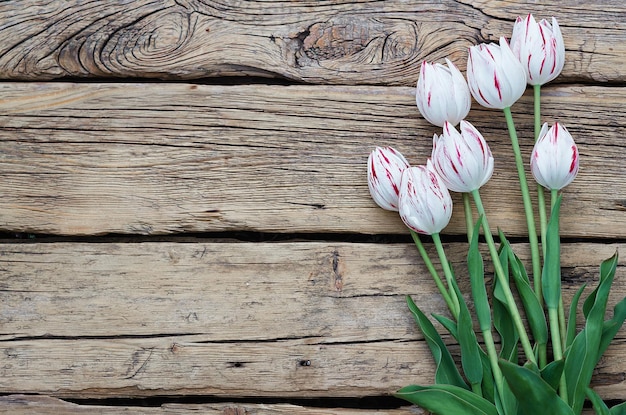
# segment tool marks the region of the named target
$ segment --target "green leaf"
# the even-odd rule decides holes
[[[542,379],[539,375],[529,368],[519,366],[513,363],[504,360],[500,360],[500,367],[505,378],[512,392],[517,398],[520,411],[525,414],[575,415],[572,409],[559,397],[551,386]]]
[[[403,388],[396,392],[395,396],[417,405],[435,414],[446,415],[498,415],[495,405],[483,398],[465,389],[450,385],[440,385],[424,386],[412,385]]]
[[[544,345],[548,343],[548,330],[544,310],[537,297],[530,285],[528,277],[522,262],[513,251],[509,249],[509,257],[510,268],[519,294],[521,299],[532,334],[536,343]],[[505,243],[508,245],[508,241]]]
[[[561,278],[560,255],[559,218],[559,211],[562,196],[559,195],[556,202],[553,207],[551,216],[546,233],[546,253],[544,261],[544,266],[542,274],[542,287],[544,300],[547,307],[551,309],[557,309],[560,301],[561,293]]]
[[[576,335],[577,317],[577,310],[580,297],[586,287],[586,284],[583,284],[577,291],[573,297],[571,303],[569,313],[568,323],[567,327],[566,340],[564,347],[565,350],[571,345]]]
[[[409,295],[406,299],[409,308],[413,315],[418,326],[422,332],[434,358],[436,365],[435,382],[439,384],[445,384],[454,385],[461,388],[470,389],[461,376],[457,368],[453,359],[440,336],[430,321],[415,304]]]
[[[505,296],[497,277],[494,281],[493,300],[492,308],[493,314],[493,324],[501,339],[501,344],[500,357],[512,361],[517,361],[518,355],[518,346],[519,336],[515,328],[514,323],[507,306]],[[505,244],[501,244],[499,257],[507,280],[509,277],[508,256],[508,250],[511,248]]]
[[[617,254],[603,262],[600,267],[600,283],[593,293],[593,303],[589,306],[585,327],[575,338],[571,346],[567,351],[564,372],[566,379],[569,403],[575,413],[580,413],[586,396],[586,390],[589,385],[594,369],[597,364],[604,324],[604,319],[608,297],[615,273],[618,259]]]
[[[480,225],[482,222],[482,214],[474,228],[470,243],[467,260],[471,286],[472,295],[476,314],[481,331],[491,330],[491,312],[487,295],[484,277],[484,267],[483,260],[478,248],[478,237],[480,230]]]
[[[478,342],[474,331],[472,319],[468,308],[455,280],[451,280],[452,286],[459,300],[459,314],[457,327],[458,333],[458,340],[461,350],[461,358],[464,375],[472,385],[480,385],[483,375],[483,371]]]
[[[608,407],[596,392],[590,388],[586,388],[586,394],[593,406],[593,408],[598,415],[611,415]]]
[[[490,363],[488,355],[481,349],[481,359],[483,370],[482,393],[483,397],[493,403],[494,401],[495,387],[495,383],[493,378],[493,374]]]
[[[552,361],[547,365],[540,371],[542,379],[543,379],[556,391],[557,391],[564,368],[565,360],[561,359],[562,360]]]
[[[605,321],[603,325],[602,336],[600,342],[597,360],[598,362],[615,336],[622,326],[624,321],[626,318],[626,296],[619,303],[615,305],[612,319]]]
[[[610,412],[609,410],[610,415],[626,415],[626,402],[619,404],[610,408]]]
[[[502,391],[503,398],[500,398],[499,394],[496,394],[497,399],[496,406],[500,414],[507,415],[524,415],[519,406],[518,400],[511,390],[507,382],[503,382],[503,393]]]
[[[430,315],[437,320],[450,334],[458,343],[458,336],[457,323],[452,320],[444,316],[437,314],[434,313]]]

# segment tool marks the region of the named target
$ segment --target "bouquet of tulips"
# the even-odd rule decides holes
[[[481,44],[470,48],[467,66],[467,83],[459,70],[447,59],[447,66],[423,62],[416,90],[418,111],[431,123],[442,128],[442,134],[434,134],[432,154],[426,165],[411,167],[401,153],[390,147],[376,148],[368,158],[368,183],[372,198],[381,208],[399,212],[449,310],[450,316],[432,315],[460,345],[460,369],[430,320],[408,296],[408,305],[435,359],[435,384],[428,386],[410,385],[396,392],[397,396],[440,415],[507,415],[530,414],[571,415],[580,413],[587,398],[597,414],[626,414],[626,403],[609,408],[590,386],[593,370],[626,318],[626,297],[617,303],[610,319],[606,319],[607,300],[617,265],[617,254],[601,263],[598,285],[582,302],[582,317],[577,312],[585,286],[576,291],[566,315],[561,292],[559,217],[562,191],[578,173],[579,157],[577,146],[565,127],[557,123],[549,127],[540,121],[541,86],[557,77],[563,68],[565,51],[562,35],[556,20],[536,22],[532,15],[516,20],[509,45],[503,37],[498,44]],[[489,146],[479,131],[464,119],[470,111],[471,95],[481,106],[503,110],[512,144],[527,222],[532,268],[530,275],[503,234],[498,234],[499,244],[494,240],[479,190],[492,176],[494,161]],[[460,291],[439,236],[451,218],[452,202],[449,191],[462,192],[469,244],[467,264],[474,310],[472,314]],[[528,183],[510,108],[523,94],[528,83],[534,89],[535,145],[530,158],[530,169],[536,181],[540,231],[538,237]],[[486,288],[483,261],[478,242],[482,230],[494,271],[493,285]],[[432,235],[443,276],[431,260],[418,234]],[[479,217],[473,218],[472,200]],[[500,340],[498,348],[493,338],[497,335]]]

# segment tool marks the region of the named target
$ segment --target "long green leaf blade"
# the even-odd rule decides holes
[[[593,296],[594,300],[589,310],[585,327],[576,337],[567,352],[564,372],[566,377],[569,403],[575,413],[580,413],[586,396],[586,390],[589,385],[597,361],[604,324],[604,319],[608,297],[615,273],[618,259],[617,254],[606,260],[600,265],[600,283]]]
[[[453,288],[456,293],[459,300],[459,321],[457,327],[459,344],[461,348],[461,358],[464,375],[472,385],[480,385],[483,375],[483,371],[478,342],[473,327],[472,319],[468,308],[455,280],[451,280]]]
[[[435,381],[438,384],[445,384],[454,385],[461,388],[470,389],[461,376],[450,353],[444,343],[439,334],[430,321],[421,311],[413,301],[409,295],[406,299],[409,308],[413,315],[418,326],[422,332],[434,358],[436,366]]]
[[[615,305],[612,319],[608,320],[603,324],[602,335],[598,352],[597,361],[599,361],[615,336],[622,326],[626,318],[626,296],[619,303]]]
[[[510,253],[510,268],[528,320],[529,325],[535,341],[539,344],[545,345],[548,341],[548,330],[544,311],[536,295],[530,285],[528,277],[521,260],[515,255],[511,248]]]
[[[551,309],[557,309],[559,304],[561,293],[561,278],[560,255],[559,218],[559,214],[561,199],[560,195],[553,207],[551,216],[546,233],[546,253],[544,262],[544,266],[542,274],[542,287],[544,300],[547,307]]]
[[[500,360],[500,367],[505,378],[511,390],[518,400],[519,408],[523,414],[575,415],[572,410],[556,393],[552,387],[548,384],[536,373],[532,370],[504,360]]]
[[[609,410],[610,415],[626,415],[626,402],[619,404],[610,408],[610,412]]]
[[[568,321],[566,337],[566,342],[564,348],[567,349],[572,343],[576,335],[577,317],[577,310],[580,297],[586,287],[586,284],[583,284],[577,291],[573,297],[571,302]]]
[[[396,392],[395,396],[417,405],[435,414],[448,415],[498,415],[496,408],[492,403],[481,397],[465,389],[449,385],[440,385],[424,386],[412,385],[401,389]]]
[[[565,359],[560,359],[562,360],[552,361],[547,365],[540,371],[542,379],[543,379],[557,392],[561,378],[564,368]]]
[[[472,295],[476,314],[481,331],[491,330],[491,312],[487,295],[484,277],[484,267],[483,260],[478,248],[478,237],[480,230],[480,225],[482,222],[482,215],[481,215],[474,229],[470,243],[467,260],[471,286]]]
[[[609,409],[604,402],[596,392],[590,388],[586,388],[586,394],[593,406],[593,408],[597,415],[610,415]]]
[[[500,357],[510,361],[517,361],[518,355],[518,349],[519,335],[516,330],[511,316],[509,312],[503,290],[500,285],[497,278],[494,280],[493,299],[492,309],[493,313],[493,324],[501,339],[501,343]],[[506,278],[509,278],[508,253],[511,247],[501,243],[499,256]],[[502,233],[499,237],[503,238]]]

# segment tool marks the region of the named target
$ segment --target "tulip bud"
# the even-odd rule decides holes
[[[394,211],[398,211],[398,198],[402,174],[405,169],[409,167],[409,164],[401,153],[391,147],[382,148],[378,147],[368,156],[368,185],[372,198],[378,205],[384,209]]]
[[[572,137],[564,126],[556,123],[549,129],[546,122],[542,127],[537,141],[533,149],[531,157],[531,171],[536,181],[541,185],[551,190],[560,190],[572,182],[576,176],[579,168],[579,155],[577,147]]]
[[[456,126],[470,112],[471,100],[470,92],[464,77],[455,65],[446,58],[447,67],[438,63],[433,64],[423,61],[416,89],[416,101],[419,111],[426,120],[435,125],[441,127],[447,121]]]
[[[469,88],[472,95],[479,104],[488,108],[503,109],[509,107],[523,95],[526,87],[526,75],[522,65],[512,52],[506,40],[502,37],[499,46],[493,43],[489,44],[481,44],[470,47],[467,68],[467,75]]]
[[[435,135],[433,141],[432,161],[434,168],[449,189],[456,192],[471,192],[478,189],[488,181],[493,173],[494,161],[490,148],[480,133],[473,125],[466,121],[461,121],[460,128],[460,133],[449,123],[444,124],[443,134],[439,136]]]
[[[399,212],[402,220],[410,229],[423,234],[430,234],[438,233],[446,227],[450,220],[452,212],[452,202],[450,194],[444,183],[434,169],[429,159],[426,166],[411,167],[405,170],[402,177],[399,200]]]
[[[543,19],[538,24],[530,13],[525,19],[518,17],[514,26],[511,41],[511,49],[522,64],[526,74],[527,83],[531,85],[542,85],[556,78],[564,67],[565,51],[563,38],[557,20],[552,17],[552,25]]]

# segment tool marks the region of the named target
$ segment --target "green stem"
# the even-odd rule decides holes
[[[539,344],[538,345],[538,352],[539,364],[539,368],[542,369],[548,364],[547,359],[547,344],[543,343]]]
[[[464,214],[466,223],[467,235],[468,242],[472,240],[473,227],[474,227],[472,210],[470,200],[470,193],[462,193],[462,197],[464,208]]]
[[[553,209],[555,205],[558,198],[558,190],[556,189],[552,189],[551,192],[551,210]]]
[[[520,337],[521,344],[527,359],[532,362],[536,363],[535,355],[525,328],[522,321],[520,314],[511,290],[508,279],[505,275],[487,219],[480,195],[477,189],[472,192],[479,216],[482,215],[482,226],[492,259],[494,265],[496,276],[502,287],[509,312]]]
[[[563,298],[560,295],[558,309],[558,314],[559,318],[558,320],[560,333],[561,335],[561,340],[563,344],[565,343],[566,333],[567,333],[565,315]],[[556,201],[558,197],[558,190],[552,188],[551,193],[551,208],[553,208]]]
[[[538,298],[542,298],[541,289],[541,274],[542,270],[539,252],[538,238],[536,230],[532,204],[530,197],[528,185],[520,148],[510,108],[508,107],[503,109],[505,116],[513,149],[523,201],[524,208],[526,217],[531,254],[535,292]]]
[[[563,353],[561,339],[561,334],[559,328],[559,323],[558,310],[555,308],[548,308],[549,319],[550,323],[550,329],[552,341],[552,345],[554,358],[555,361],[563,359]],[[568,398],[566,380],[564,375],[562,375],[560,381],[559,394],[564,401],[568,403]]]
[[[435,233],[431,235],[431,236],[436,247],[448,286],[448,289],[453,302],[454,308],[452,313],[458,321],[458,316],[460,311],[460,307],[459,300],[457,296],[456,292],[453,287],[452,281],[454,277],[453,275],[442,244],[439,233]]]
[[[542,256],[545,258],[547,244],[546,243],[547,221],[546,206],[544,189],[541,185],[537,184],[538,205],[540,221],[540,234],[542,250]],[[541,85],[534,85],[533,89],[534,91],[534,131],[535,143],[537,140],[541,130],[541,112],[540,108],[541,98]],[[543,297],[541,294],[541,281],[540,278],[535,280],[535,291],[537,292],[540,303],[543,303]],[[539,287],[539,291],[537,291],[537,287]]]
[[[481,383],[473,383],[472,385],[471,383],[472,392],[478,396],[483,397]]]
[[[482,331],[484,342],[487,349],[487,355],[488,355],[496,388],[500,397],[501,401],[504,401],[504,379],[498,364],[498,355],[495,346],[495,344],[490,328]]]
[[[554,361],[563,359],[563,346],[566,333],[563,299],[559,288],[558,297],[558,305],[555,307],[554,301],[548,309],[548,313]],[[564,375],[562,375],[560,381],[559,390],[559,394],[564,401],[568,401],[567,383]],[[558,200],[558,190],[552,188],[551,193],[551,218],[553,217],[552,213]],[[561,279],[560,271],[558,274],[553,276],[555,278]]]
[[[410,230],[413,240],[421,256],[435,283],[454,318],[458,321],[458,312],[455,312],[455,304],[448,292],[440,277],[438,272],[434,266],[417,233],[412,230]]]

